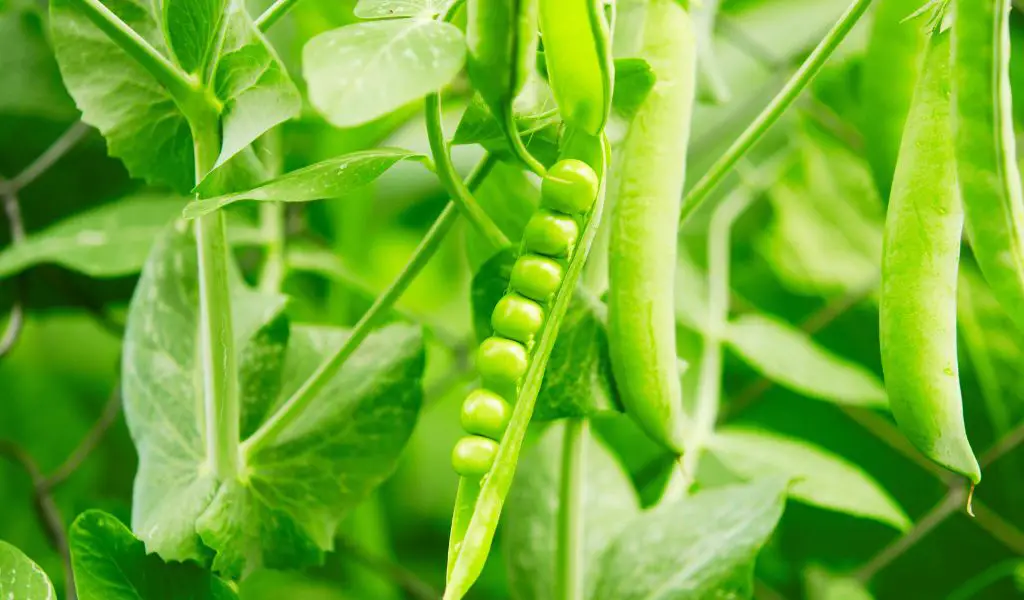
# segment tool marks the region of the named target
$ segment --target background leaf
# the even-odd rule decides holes
[[[764,315],[748,314],[732,320],[726,328],[726,338],[730,348],[768,378],[807,396],[838,403],[880,408],[888,406],[884,388],[878,378],[859,365],[836,356],[816,343],[806,334],[786,323]]]
[[[401,19],[358,23],[320,34],[309,41],[303,49],[303,69],[309,88],[310,101],[331,123],[339,127],[349,127],[369,122],[443,87],[453,79],[462,68],[465,58],[465,43],[461,32],[454,25],[427,19]]]
[[[392,18],[401,17],[411,17],[432,18],[446,8],[444,0],[359,0],[356,5],[354,11],[355,16],[364,19]]]
[[[522,458],[503,515],[505,552],[512,596],[524,600],[555,600],[556,531],[560,502],[561,460],[564,423],[557,423],[550,426]],[[601,555],[609,544],[640,511],[637,497],[628,476],[605,447],[591,435],[586,435],[585,464],[582,489],[583,531],[583,580],[588,584],[584,597],[590,597],[598,577]]]
[[[4,91],[0,96],[0,114],[36,115],[56,119],[73,118],[76,114],[74,104],[62,85],[56,63],[46,35],[45,11],[34,3],[22,0],[9,0],[0,5],[0,90]]]
[[[45,572],[22,552],[11,544],[0,540],[0,596],[6,600],[56,600],[57,596],[51,583]]]
[[[712,453],[731,470],[746,478],[755,478],[771,472],[791,478],[789,494],[794,499],[830,510],[872,519],[904,532],[912,523],[899,504],[873,478],[858,467],[842,458],[809,443],[768,432],[746,428],[730,427],[717,432],[711,444]]]
[[[81,600],[232,600],[238,597],[228,585],[198,565],[187,563],[166,563],[155,555],[147,554],[145,546],[115,517],[98,510],[90,510],[79,516],[72,525],[69,538],[78,595]]]
[[[752,595],[754,559],[776,526],[782,513],[785,494],[785,480],[766,478],[744,485],[729,486],[702,492],[684,500],[660,506],[627,523],[624,531],[604,554],[597,586],[592,598],[596,600],[635,600],[651,598],[671,598],[675,600],[695,600],[707,598],[748,598]]]

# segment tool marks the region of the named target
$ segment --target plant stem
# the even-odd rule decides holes
[[[514,111],[511,106],[507,106],[503,118],[505,122],[505,131],[512,153],[530,170],[540,177],[544,177],[546,173],[546,168],[532,154],[524,144],[519,133]]]
[[[708,270],[707,274],[709,295],[707,320],[708,324],[703,342],[698,387],[698,393],[687,451],[683,458],[683,469],[687,488],[691,485],[696,474],[703,449],[713,435],[720,407],[722,374],[722,343],[728,319],[730,294],[730,280],[731,230],[736,220],[755,198],[755,192],[744,186],[739,188],[716,208],[710,222],[707,245],[708,261]]]
[[[99,0],[75,0],[89,20],[108,36],[111,40],[144,68],[168,91],[186,114],[191,112],[191,107],[197,103],[197,98],[206,103],[207,97],[198,80],[184,72],[165,57]]]
[[[203,377],[202,381],[207,459],[211,461],[214,474],[222,480],[236,476],[239,470],[240,413],[236,355],[233,334],[228,266],[229,255],[223,211],[217,211],[195,219],[194,227],[197,246],[199,293],[199,354]],[[196,182],[200,182],[208,171],[215,163],[220,150],[219,121],[214,114],[207,119],[191,122],[195,151]]]
[[[276,0],[273,4],[262,13],[255,21],[255,25],[261,32],[265,32],[298,3],[298,0]]]
[[[444,187],[461,211],[475,228],[496,248],[503,248],[510,245],[510,241],[479,205],[457,173],[452,162],[443,129],[440,96],[436,92],[427,95],[425,105],[426,127],[431,150],[439,179]]]
[[[267,421],[242,444],[242,452],[249,456],[271,442],[295,420],[339,371],[346,361],[358,348],[378,323],[388,312],[434,255],[460,215],[454,200],[450,201],[435,221],[403,269],[389,286],[374,302],[353,328],[349,337],[337,351],[323,362],[316,371]],[[467,178],[466,185],[473,189],[480,184],[493,166],[496,159],[488,153]]]
[[[583,539],[584,531],[583,514],[586,501],[586,491],[584,477],[586,465],[586,448],[587,420],[580,418],[566,420],[563,440],[559,507],[557,529],[556,572],[555,582],[556,588],[555,597],[561,600],[582,600],[584,592],[583,577]]]
[[[266,293],[279,292],[285,275],[285,204],[278,202],[266,202],[260,204],[259,213],[260,226],[265,245],[266,254],[259,278],[259,290]]]
[[[867,10],[872,0],[855,0],[807,58],[793,76],[758,116],[683,198],[680,223],[685,222],[732,170],[740,160],[793,103],[799,95],[825,64],[835,50]]]

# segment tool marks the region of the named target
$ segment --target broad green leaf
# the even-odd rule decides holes
[[[427,19],[400,19],[357,23],[326,32],[311,39],[303,49],[303,67],[309,90],[310,102],[330,122],[339,127],[349,127],[369,122],[447,85],[460,72],[465,60],[465,43],[462,33],[453,24]]]
[[[355,16],[362,19],[383,19],[401,17],[409,17],[432,18],[441,13],[445,8],[446,4],[445,0],[359,0],[354,9]]]
[[[730,348],[762,374],[777,383],[806,396],[836,403],[883,409],[888,405],[884,388],[878,378],[861,366],[838,356],[816,343],[807,334],[776,318],[757,314],[747,314],[732,320],[726,328],[726,340]]]
[[[798,293],[824,296],[862,290],[877,280],[881,258],[883,212],[882,203],[863,159],[807,124],[798,139],[798,160],[791,162],[767,193],[775,216],[758,243],[770,265],[786,286]]]
[[[709,446],[715,456],[731,470],[742,477],[750,478],[769,473],[776,473],[789,477],[793,482],[789,490],[790,497],[808,504],[885,523],[903,532],[912,524],[900,505],[873,478],[858,467],[844,459],[810,443],[769,432],[743,428],[728,428],[717,433]]]
[[[250,19],[241,0],[232,0],[226,17],[227,24],[217,63],[214,86],[217,96],[223,103],[221,122],[222,147],[215,167],[222,166],[272,127],[300,114],[302,103],[300,93],[269,44]]]
[[[656,82],[656,77],[649,63],[641,58],[615,59],[615,72],[614,91],[612,101],[612,107],[618,114],[627,120],[631,120],[644,101]]]
[[[584,417],[604,412],[620,410],[614,399],[604,313],[606,309],[601,301],[578,293],[572,300],[560,327],[558,337],[548,361],[542,385],[532,417],[536,422],[571,417]],[[474,327],[477,337],[481,340],[491,335],[490,317],[495,306],[507,290],[515,253],[509,250],[494,256],[483,265],[474,278],[471,289]]]
[[[187,194],[195,185],[192,139],[187,121],[163,86],[90,22],[71,0],[57,0],[50,5],[52,34],[58,63],[67,88],[83,115],[83,120],[99,129],[106,139],[109,153],[123,161],[131,175]],[[233,0],[225,16],[227,21],[213,82],[217,97],[222,103],[222,145],[217,164],[222,165],[238,154],[228,170],[251,172],[258,164],[251,149],[242,150],[266,130],[298,113],[301,106],[299,93],[247,15],[240,0]],[[135,0],[122,0],[107,6],[161,53],[169,54],[156,10],[157,4]],[[229,181],[237,181],[237,174],[222,174]]]
[[[480,96],[474,95],[467,107],[456,129],[451,144],[456,145],[482,143],[506,144],[504,130]],[[517,102],[515,117],[519,134],[529,140],[531,135],[547,127],[557,127],[560,120],[559,114],[551,101],[545,102],[530,102],[528,106],[522,106],[522,102]]]
[[[748,484],[728,486],[701,492],[680,501],[663,504],[626,523],[624,531],[603,555],[593,600],[646,600],[650,599],[701,600],[716,598],[748,598],[752,596],[754,562],[758,553],[774,530],[783,512],[786,482],[776,478],[764,478]]]
[[[865,585],[853,577],[836,575],[819,566],[812,566],[805,569],[804,576],[807,600],[875,600]]]
[[[0,597],[4,600],[56,600],[56,593],[47,575],[40,567],[17,548],[0,539]]]
[[[99,510],[90,510],[81,514],[71,526],[69,542],[79,600],[233,600],[238,598],[229,585],[198,565],[189,563],[169,563],[152,554],[147,554],[145,545],[134,536],[131,531],[113,516]]]
[[[45,15],[38,4],[25,0],[6,0],[0,7],[0,91],[0,114],[37,115],[55,119],[70,119],[76,116],[74,104],[62,85],[59,72],[46,36],[45,25]]]
[[[392,471],[419,412],[424,354],[419,328],[392,324],[371,335],[301,413],[271,443],[245,455],[241,479],[219,482],[207,467],[201,402],[196,390],[197,293],[195,243],[187,231],[180,228],[162,237],[152,252],[131,304],[125,341],[122,383],[127,421],[140,455],[131,522],[148,549],[167,560],[205,560],[214,552],[214,569],[233,578],[260,567],[297,568],[317,563],[331,546],[339,519]],[[232,281],[235,345],[239,350],[242,427],[249,431],[283,403],[348,336],[342,329],[288,325],[281,315],[285,298],[257,293],[244,287],[235,274]]]
[[[561,459],[564,434],[564,423],[551,425],[539,441],[525,453],[507,500],[502,519],[504,547],[512,597],[523,600],[555,600],[556,531],[560,504]],[[581,493],[583,543],[583,579],[588,587],[584,597],[590,597],[598,578],[601,555],[609,544],[640,511],[637,495],[627,474],[606,447],[587,432],[585,443]]]
[[[214,211],[230,204],[243,200],[285,202],[304,202],[341,196],[370,183],[401,160],[415,160],[426,163],[427,157],[407,150],[384,148],[360,151],[333,158],[280,176],[253,189],[194,201],[185,208],[184,217],[194,218]],[[199,191],[203,194],[207,186],[201,184]]]
[[[75,215],[41,232],[30,234],[23,242],[0,250],[0,278],[7,277],[39,264],[54,263],[96,278],[121,276],[137,273],[141,268],[155,239],[179,214],[185,202],[184,198],[162,195],[140,195],[134,196]]]
[[[208,62],[212,57],[218,27],[230,0],[163,0],[163,21],[170,50],[177,63],[188,73],[202,77]]]
[[[184,198],[165,195],[143,194],[128,197],[72,216],[38,233],[30,233],[23,242],[0,250],[0,279],[41,264],[54,264],[97,278],[117,277],[139,273],[155,240],[180,213],[186,202]],[[256,226],[239,220],[229,219],[229,239],[234,245],[247,246],[262,244],[264,235]]]
[[[154,184],[166,185],[181,193],[189,191],[195,184],[193,150],[188,124],[169,95],[150,74],[118,47],[80,11],[72,0],[55,0],[50,3],[51,29],[56,56],[65,85],[81,111],[85,122],[99,129],[106,139],[109,153],[123,161],[131,175]],[[152,11],[154,4],[140,0],[124,0],[108,7],[128,25],[160,51],[166,51],[158,20]]]

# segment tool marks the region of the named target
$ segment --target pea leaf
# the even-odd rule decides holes
[[[244,455],[241,478],[218,481],[207,466],[201,401],[196,397],[197,278],[194,240],[187,230],[176,228],[158,241],[143,272],[129,311],[125,340],[122,384],[127,422],[139,452],[139,469],[135,484],[132,525],[149,550],[168,560],[206,560],[213,554],[213,569],[233,578],[258,567],[297,568],[319,562],[331,545],[339,519],[392,471],[410,433],[422,400],[423,345],[418,328],[395,324],[370,335],[341,371],[324,386],[307,407],[275,440]],[[347,332],[329,328],[287,325],[281,314],[285,298],[257,293],[243,286],[236,272],[231,283],[234,329],[239,355],[239,386],[248,395],[242,399],[242,427],[248,432],[283,403],[346,338]]]
[[[446,2],[442,0],[359,0],[354,9],[355,16],[362,19],[383,19],[401,17],[411,17],[432,18],[441,13],[445,8]]]
[[[560,506],[561,461],[564,425],[560,423],[551,426],[539,441],[525,453],[507,500],[503,516],[505,553],[512,597],[524,600],[556,600],[555,576],[557,523]],[[585,469],[582,477],[583,541],[583,579],[589,587],[583,597],[590,597],[597,580],[602,552],[623,530],[629,521],[640,513],[639,502],[628,475],[607,448],[591,435],[586,435],[584,451]]]
[[[24,241],[0,250],[0,278],[7,277],[41,264],[54,264],[97,278],[119,277],[139,273],[155,240],[181,212],[186,200],[180,197],[154,194],[141,194],[128,197],[72,216],[40,232],[30,234]],[[262,242],[262,234],[252,224],[237,221],[229,230],[230,242],[239,245],[254,245]]]
[[[621,116],[627,120],[631,120],[646,98],[656,81],[656,77],[650,65],[644,58],[624,58],[615,60],[615,74],[612,103],[613,109]]]
[[[757,554],[775,528],[782,514],[785,496],[785,479],[765,478],[743,485],[733,485],[700,492],[684,500],[660,505],[627,523],[623,532],[603,555],[593,600],[636,600],[652,598],[693,599],[714,598],[748,598],[752,596],[754,562]]]
[[[772,268],[787,287],[798,293],[820,295],[840,294],[863,289],[877,279],[881,257],[883,214],[882,205],[863,159],[808,126],[800,137],[797,157],[768,193],[775,216],[758,245]]]
[[[577,294],[572,300],[560,327],[558,337],[548,361],[542,385],[532,418],[535,422],[571,417],[584,417],[606,412],[620,410],[614,396],[603,304],[598,300]],[[471,289],[474,327],[477,337],[481,340],[491,335],[490,317],[495,306],[507,290],[515,253],[509,250],[494,256],[483,265],[474,278]]]
[[[52,263],[96,277],[114,277],[137,273],[144,262],[153,241],[180,212],[184,199],[172,196],[138,195],[93,209],[66,219],[41,232],[29,235],[24,242],[10,246],[0,252],[0,278],[9,276],[39,264]]]
[[[855,465],[842,458],[812,444],[770,432],[735,427],[719,431],[709,445],[715,456],[737,475],[750,478],[769,473],[776,473],[789,477],[793,482],[789,490],[790,497],[810,505],[870,519],[889,525],[900,531],[905,531],[912,523],[896,501],[869,475]]]
[[[182,563],[168,563],[151,554],[147,555],[145,546],[123,524],[110,514],[94,509],[80,514],[71,527],[69,541],[78,595],[81,600],[236,600],[236,593],[224,582],[196,564]]]
[[[201,75],[213,53],[216,33],[219,24],[229,0],[163,0],[163,18],[169,50],[177,63],[188,73]]]
[[[0,114],[36,115],[61,120],[75,118],[76,112],[73,103],[62,85],[59,72],[46,36],[44,15],[37,4],[20,0],[9,0],[0,6],[0,91]]]
[[[303,49],[304,75],[308,83],[310,102],[330,122],[339,127],[350,127],[369,122],[446,85],[459,73],[465,61],[465,43],[462,33],[454,25],[429,19],[401,19],[357,23],[323,33],[311,39]]]
[[[158,185],[166,185],[184,195],[195,185],[193,146],[187,121],[163,86],[90,22],[71,0],[57,0],[50,5],[52,34],[58,64],[66,86],[83,114],[83,120],[99,129],[106,139],[109,153],[123,161],[131,175]],[[227,25],[214,76],[214,91],[224,106],[222,117],[222,146],[216,165],[222,165],[235,155],[240,155],[233,168],[252,172],[255,159],[251,149],[238,153],[269,128],[297,114],[301,106],[299,93],[247,15],[240,0],[233,0],[226,13]],[[125,0],[107,6],[157,50],[169,55],[156,9],[159,3]],[[195,7],[192,3],[174,5],[175,12],[187,12]],[[181,47],[186,31],[173,34]],[[181,50],[193,59],[198,49]],[[192,28],[205,31],[206,26],[197,22]]]
[[[43,570],[16,547],[0,539],[0,598],[7,600],[56,600],[57,596],[51,582]]]
[[[456,129],[451,144],[460,145],[490,142],[505,144],[504,130],[480,96],[475,94],[468,105]],[[560,120],[558,110],[553,107],[551,102],[531,102],[525,107],[520,100],[515,113],[518,133],[529,140],[530,135],[547,127],[556,127]]]
[[[184,209],[184,216],[188,218],[198,217],[239,201],[247,200],[281,202],[304,202],[341,196],[370,183],[401,160],[415,160],[426,163],[428,159],[423,155],[400,149],[379,148],[371,150],[360,151],[333,158],[283,175],[252,189],[193,201]],[[199,187],[200,195],[212,186],[212,182]]]
[[[765,315],[747,314],[732,320],[725,329],[728,346],[762,374],[781,385],[809,397],[844,404],[883,409],[888,406],[885,390],[878,378],[863,367],[833,354],[801,331],[782,321]]]

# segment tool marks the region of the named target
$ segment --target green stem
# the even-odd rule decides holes
[[[266,293],[274,293],[280,291],[285,275],[285,204],[278,202],[266,202],[260,204],[259,213],[260,226],[266,254],[259,279],[259,290]]]
[[[698,384],[698,393],[691,426],[693,430],[688,437],[689,445],[683,459],[683,466],[685,489],[689,488],[696,474],[704,447],[713,435],[720,408],[721,385],[723,373],[722,358],[723,353],[722,342],[728,319],[730,294],[730,280],[731,230],[736,220],[755,199],[755,193],[744,185],[716,207],[710,221],[707,245],[708,259],[708,270],[707,274],[709,294],[706,332],[704,336]]]
[[[199,293],[199,354],[203,377],[202,383],[207,456],[216,477],[223,480],[236,476],[239,471],[240,408],[236,356],[233,333],[228,267],[229,255],[223,211],[217,211],[194,220],[194,228],[197,246]],[[193,122],[192,127],[195,151],[196,182],[201,181],[204,175],[215,163],[220,147],[218,119]]]
[[[546,168],[532,154],[524,144],[519,133],[514,111],[512,107],[508,106],[504,112],[503,119],[505,123],[504,129],[512,153],[530,170],[540,177],[544,177],[546,173]]]
[[[460,215],[455,202],[451,200],[435,221],[403,269],[392,283],[374,302],[353,328],[350,335],[339,349],[322,363],[314,374],[249,438],[242,445],[243,454],[250,455],[270,443],[297,418],[339,371],[344,364],[392,307],[435,254]],[[466,183],[471,189],[480,184],[493,166],[496,159],[491,155],[486,155],[468,177]]]
[[[683,198],[680,222],[685,222],[732,170],[740,160],[793,103],[799,95],[825,64],[835,50],[867,10],[873,0],[855,0],[811,53],[793,76],[768,105]]]
[[[76,0],[78,5],[89,20],[108,36],[112,41],[145,69],[166,89],[187,115],[199,105],[204,105],[210,101],[199,81],[180,69],[160,53],[142,37],[99,0]]]
[[[442,125],[441,101],[438,93],[427,94],[425,106],[426,126],[430,146],[439,179],[444,187],[461,211],[475,228],[496,248],[503,248],[510,245],[510,241],[480,206],[457,173],[452,162]]]
[[[556,572],[555,582],[556,588],[555,597],[561,600],[582,600],[584,596],[583,565],[583,534],[584,528],[583,517],[585,502],[585,479],[587,421],[580,418],[566,420],[563,440],[559,507],[557,529]]]
[[[298,0],[276,0],[273,4],[260,15],[255,21],[255,25],[261,32],[265,32],[298,3]]]

